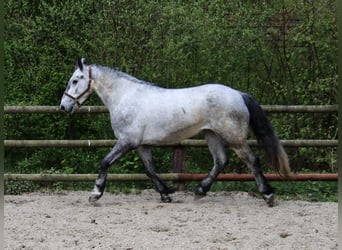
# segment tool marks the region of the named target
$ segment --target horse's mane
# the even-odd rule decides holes
[[[114,69],[109,67],[98,65],[93,65],[98,68],[99,68],[104,72],[102,73],[113,75],[113,77],[122,78],[124,78],[130,81],[141,84],[147,85],[156,86],[155,84],[145,81],[144,81],[132,76],[127,73],[121,71],[117,68]]]

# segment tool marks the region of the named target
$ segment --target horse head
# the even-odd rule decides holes
[[[91,74],[91,66],[86,64],[85,58],[80,58],[75,66],[75,70],[70,79],[61,100],[60,109],[68,113],[72,113],[75,109],[80,107],[87,99],[92,92],[92,88],[91,85],[92,81]]]

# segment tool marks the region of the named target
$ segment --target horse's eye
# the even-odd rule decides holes
[[[85,77],[82,75],[81,74],[80,79],[83,79]]]
[[[73,80],[72,82],[73,84],[77,84],[78,81],[77,80]]]

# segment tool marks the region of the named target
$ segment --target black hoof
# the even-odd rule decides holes
[[[172,201],[172,199],[166,194],[161,194],[161,201],[165,203],[171,203]]]
[[[195,192],[195,199],[199,199],[205,197],[207,192],[208,191],[204,190],[202,186],[198,186],[197,190]]]
[[[88,200],[89,200],[89,202],[93,203],[95,202],[102,197],[104,191],[104,187],[100,187],[97,185],[95,185],[93,191],[92,191],[90,196]]]
[[[275,203],[274,197],[273,193],[267,195],[265,194],[264,193],[263,198],[269,207],[274,207]]]
[[[103,193],[98,193],[92,192],[90,196],[89,197],[88,201],[91,203],[93,203],[100,199],[102,197]]]

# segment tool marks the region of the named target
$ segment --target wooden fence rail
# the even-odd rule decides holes
[[[48,182],[67,182],[72,181],[81,182],[85,182],[89,181],[92,182],[97,178],[97,174],[4,174],[4,181],[25,181]],[[306,180],[336,181],[338,178],[338,174],[333,173],[331,174],[294,174],[287,178],[284,177],[277,174],[265,174],[265,177],[270,181],[308,181]],[[177,173],[165,173],[163,174],[158,174],[161,180],[166,181],[199,181],[203,179],[207,174],[199,174]],[[147,175],[143,174],[107,174],[107,181],[150,181],[150,179]],[[217,178],[218,181],[255,181],[253,174],[220,174]]]
[[[117,140],[4,140],[4,146],[9,148],[20,147],[77,147],[90,147],[88,148],[97,147],[113,147]],[[337,147],[338,143],[338,140],[317,140],[314,139],[310,140],[281,140],[282,145],[286,147]],[[163,147],[176,147],[180,146],[189,147],[203,147],[207,146],[206,140],[196,139],[187,139],[173,144],[163,145]],[[258,145],[256,140],[248,140],[249,145],[254,146]]]
[[[338,110],[338,105],[261,105],[261,106],[265,112],[280,113],[316,113],[337,112]],[[59,106],[4,106],[4,114],[17,114],[48,113],[65,113],[60,110]],[[108,111],[105,106],[82,106],[81,108],[75,111],[75,113],[107,113]]]

